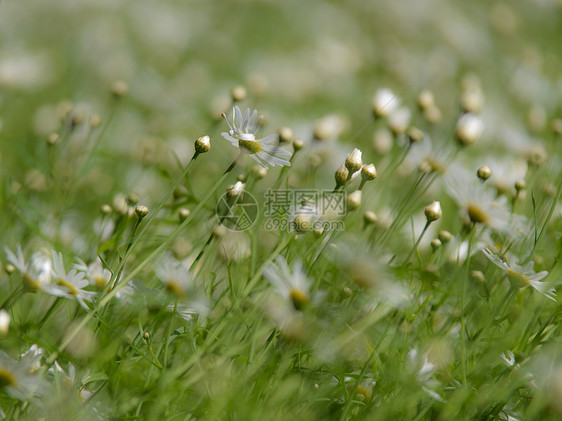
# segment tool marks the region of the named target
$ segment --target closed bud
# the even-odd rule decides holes
[[[423,141],[425,136],[424,135],[423,131],[418,128],[414,127],[411,127],[407,132],[407,136],[410,143],[416,143],[421,142]]]
[[[442,244],[440,240],[438,238],[434,238],[431,242],[431,246],[433,251],[435,251],[439,248],[440,248]]]
[[[196,153],[200,154],[205,153],[209,151],[211,147],[210,141],[210,137],[207,135],[203,135],[205,136],[200,137],[196,140],[194,145]]]
[[[361,176],[363,180],[368,181],[373,180],[377,177],[377,173],[375,165],[371,163],[372,164],[365,165],[361,170]]]
[[[212,235],[217,238],[221,238],[225,237],[227,233],[227,229],[222,225],[217,225],[213,228]]]
[[[345,165],[341,165],[337,171],[336,170],[335,176],[336,186],[340,186],[344,185],[347,181],[349,174],[349,172]]]
[[[481,284],[485,283],[485,278],[484,274],[480,271],[476,270],[474,270],[470,272],[471,279],[476,282]]]
[[[357,209],[361,206],[362,193],[361,190],[356,190],[348,195],[347,198],[346,202],[347,206],[347,211],[353,211]]]
[[[350,173],[352,174],[361,169],[362,165],[362,152],[358,149],[356,147],[346,159],[345,162],[345,166]]]
[[[518,193],[526,188],[526,182],[523,180],[519,180],[515,182],[515,188]]]
[[[231,95],[233,102],[239,102],[244,101],[247,97],[247,91],[245,87],[241,85],[236,85],[238,86],[234,86],[231,90]]]
[[[130,193],[129,193],[126,199],[129,206],[133,206],[137,204],[139,200],[139,195],[133,192],[132,192]]]
[[[100,211],[102,214],[103,215],[108,215],[112,213],[112,208],[109,204],[105,204],[100,207]]]
[[[145,217],[148,213],[149,211],[148,207],[147,207],[143,205],[139,205],[135,207],[135,212],[138,218],[141,219]]]
[[[417,103],[418,107],[422,110],[425,110],[435,105],[435,101],[432,92],[428,90],[424,90],[418,95],[417,99]]]
[[[492,171],[489,167],[485,166],[481,166],[483,167],[478,168],[477,172],[477,176],[480,180],[485,181],[491,177],[492,175]]]
[[[90,127],[94,128],[99,126],[100,125],[102,121],[100,115],[96,113],[95,113],[91,115],[89,119],[89,123]]]
[[[293,147],[295,152],[299,151],[300,150],[304,147],[304,143],[303,141],[299,139],[295,139],[293,142]]]
[[[9,328],[11,318],[8,312],[4,309],[0,309],[0,337],[3,336],[7,335]]]
[[[442,213],[441,206],[439,201],[434,201],[429,205],[425,208],[424,213],[426,217],[428,222],[432,222],[439,219],[441,217]]]
[[[267,174],[267,169],[260,165],[256,165],[252,167],[252,172],[255,178],[258,179],[263,179]]]
[[[118,80],[113,82],[110,89],[112,94],[116,97],[121,97],[127,94],[129,89],[128,84],[122,80]]]
[[[431,124],[437,124],[441,121],[442,117],[442,114],[439,108],[435,105],[433,105],[424,110],[423,113],[424,118]]]
[[[288,127],[282,127],[278,130],[279,138],[279,142],[282,143],[289,143],[293,141],[294,137],[294,135],[292,129]]]
[[[180,208],[178,212],[178,216],[180,221],[182,222],[189,217],[191,213],[189,209],[185,208]]]
[[[149,332],[145,331],[144,333],[143,331],[143,338],[147,343],[150,339],[150,335]]]
[[[445,230],[441,230],[438,234],[438,237],[442,244],[446,244],[450,242],[451,241],[453,237],[451,233]]]
[[[54,145],[58,142],[60,138],[59,134],[55,133],[53,133],[49,135],[47,139],[47,145],[50,146]]]
[[[373,211],[367,210],[364,214],[364,220],[366,224],[373,224],[377,222],[378,221],[378,217],[377,216]]]

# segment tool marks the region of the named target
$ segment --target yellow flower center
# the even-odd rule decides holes
[[[239,142],[239,148],[242,149],[247,150],[250,154],[254,154],[259,152],[263,150],[261,146],[257,141],[245,140],[240,139]]]
[[[63,279],[62,278],[58,278],[57,281],[58,285],[60,285],[66,287],[72,295],[78,295],[78,292],[76,288],[71,284],[67,282]]]
[[[303,291],[296,289],[292,289],[289,294],[291,300],[296,310],[302,310],[302,309],[310,300],[308,296]]]
[[[357,396],[362,400],[365,402],[366,402],[370,401],[371,397],[371,392],[366,388],[362,386],[358,386],[356,390],[356,396]]]
[[[95,285],[96,289],[102,290],[106,285],[108,281],[104,278],[100,276],[95,276],[93,280],[94,280]]]
[[[516,272],[512,270],[508,270],[507,273],[508,279],[513,287],[520,288],[522,288],[529,285],[529,280],[523,275]]]
[[[488,223],[490,218],[489,215],[482,207],[477,204],[469,204],[467,208],[468,214],[470,218],[470,220],[474,223],[484,223],[484,224]]]
[[[0,366],[0,388],[2,388],[8,386],[15,386],[17,383],[15,378],[11,372],[5,368],[4,367]]]
[[[168,291],[181,298],[181,297],[185,297],[186,293],[184,289],[178,280],[174,279],[171,279],[166,283],[166,287]]]
[[[24,273],[23,276],[23,282],[24,288],[28,291],[35,291],[40,288],[39,287],[39,282],[35,279],[31,277],[28,273]]]

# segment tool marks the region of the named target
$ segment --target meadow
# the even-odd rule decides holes
[[[562,207],[559,199],[562,191],[562,3],[558,0],[472,1],[256,1],[0,0],[0,419],[13,420],[509,420],[557,420],[562,418]]]

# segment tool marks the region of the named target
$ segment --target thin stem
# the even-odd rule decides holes
[[[403,264],[404,265],[408,262],[414,252],[417,248],[421,240],[431,223],[432,222],[428,220],[425,225],[423,230],[417,240],[413,247],[410,251],[408,255]]]

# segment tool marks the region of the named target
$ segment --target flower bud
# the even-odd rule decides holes
[[[492,171],[489,167],[485,166],[481,166],[483,167],[478,168],[477,172],[477,176],[480,180],[485,181],[491,177],[492,175]]]
[[[425,136],[423,131],[415,127],[411,127],[407,132],[407,137],[411,144],[421,142],[423,141]]]
[[[191,213],[189,209],[185,208],[180,208],[178,211],[178,216],[180,221],[182,222],[189,217]]]
[[[438,237],[442,244],[446,244],[450,242],[451,241],[453,237],[451,233],[445,230],[441,230],[438,234]]]
[[[146,331],[142,333],[144,334],[142,336],[144,341],[145,340],[147,343],[150,339],[150,335],[149,332]]]
[[[247,97],[247,92],[245,87],[241,85],[237,85],[232,88],[230,94],[231,92],[231,97],[234,103],[235,102],[239,102],[244,101]]]
[[[418,95],[417,100],[418,107],[422,110],[425,110],[435,105],[435,102],[434,97],[432,92],[428,90],[424,90]]]
[[[367,210],[364,214],[364,220],[366,224],[373,224],[377,222],[378,221],[378,217],[377,216],[373,211]]]
[[[200,154],[205,153],[209,151],[211,147],[210,141],[210,137],[207,135],[203,135],[205,136],[200,137],[196,140],[194,145],[196,153]]]
[[[133,206],[137,204],[139,200],[139,198],[138,194],[137,194],[133,192],[129,193],[126,199],[127,203],[129,206]]]
[[[260,165],[256,165],[252,167],[252,172],[255,178],[258,179],[263,179],[267,174],[267,169]]]
[[[441,206],[439,201],[434,201],[429,205],[425,208],[424,213],[426,217],[428,222],[432,222],[439,219],[442,215],[442,213]]]
[[[348,195],[347,198],[346,202],[347,206],[347,212],[355,210],[361,206],[362,193],[361,190],[356,190]]]
[[[112,208],[109,204],[105,204],[100,207],[100,211],[102,214],[103,215],[108,215],[112,213]]]
[[[396,135],[403,134],[409,126],[411,117],[411,113],[409,109],[405,107],[401,107],[390,114],[387,119],[388,126],[391,131]]]
[[[111,88],[110,90],[114,97],[121,97],[127,94],[129,89],[128,84],[125,82],[121,80],[117,80],[112,83]]]
[[[336,186],[340,186],[344,185],[347,181],[349,174],[349,172],[345,165],[341,165],[338,169],[335,174],[335,176]]]
[[[145,217],[148,213],[149,211],[148,207],[147,207],[143,205],[139,205],[135,207],[135,212],[138,218],[141,219]]]
[[[299,151],[300,150],[304,147],[304,143],[303,141],[299,139],[295,139],[293,142],[293,147],[295,152]]]
[[[476,282],[482,284],[486,282],[484,274],[480,271],[476,270],[474,270],[470,272],[471,279]]]
[[[440,248],[442,244],[440,240],[438,238],[434,238],[431,242],[431,246],[433,251],[435,251],[439,248]]]
[[[362,165],[362,152],[358,149],[356,147],[346,159],[345,162],[345,166],[350,173],[352,174],[361,169]]]
[[[362,180],[367,181],[373,180],[377,177],[377,173],[375,165],[371,163],[372,164],[365,165],[361,170],[361,174]]]
[[[482,110],[484,103],[484,96],[480,89],[476,88],[473,88],[468,90],[461,95],[460,102],[461,107],[464,112],[478,113]]]
[[[47,139],[47,145],[50,146],[54,145],[58,142],[60,138],[59,134],[55,133],[53,133],[49,135]]]
[[[458,120],[456,126],[456,134],[458,143],[462,146],[467,146],[476,143],[482,134],[484,129],[483,123],[480,117],[474,114],[468,113],[461,116]]]
[[[294,135],[292,129],[288,127],[282,127],[278,129],[279,141],[281,143],[289,143],[293,141],[294,137]]]
[[[0,309],[0,337],[5,336],[8,332],[11,318],[8,312],[4,309]]]
[[[424,110],[423,113],[424,118],[431,124],[437,124],[441,121],[442,117],[442,115],[440,109],[435,105],[433,105]]]
[[[515,183],[515,188],[517,192],[518,193],[526,188],[526,182],[523,180],[517,180]]]
[[[89,121],[89,123],[90,127],[94,128],[99,126],[100,125],[102,121],[100,115],[96,113],[94,113],[90,116]]]

